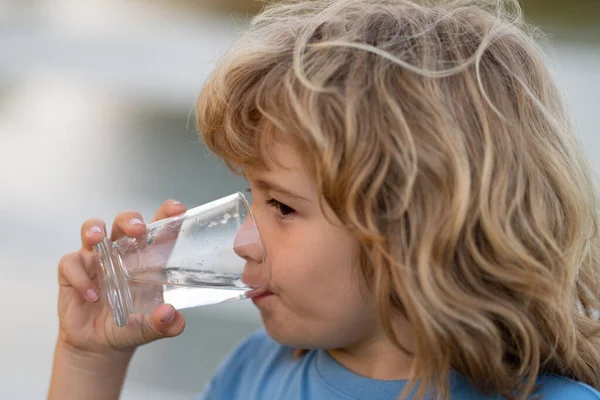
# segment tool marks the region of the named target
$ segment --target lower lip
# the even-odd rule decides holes
[[[267,292],[269,293],[262,294],[251,298],[252,301],[255,305],[261,302],[265,299],[273,296],[273,293]]]

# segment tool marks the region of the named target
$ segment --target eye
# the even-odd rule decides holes
[[[281,218],[289,218],[293,216],[296,212],[294,209],[274,199],[270,199],[265,202],[270,206],[278,209]]]

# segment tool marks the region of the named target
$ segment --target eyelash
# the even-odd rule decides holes
[[[288,219],[293,218],[293,217],[296,213],[296,211],[290,207],[274,199],[270,199],[266,201],[266,204],[277,209],[279,213],[278,217],[281,219]],[[289,210],[289,214],[285,214],[282,212],[282,208],[286,209],[286,211]]]
[[[296,213],[294,209],[290,207],[285,204],[278,201],[273,198],[270,199],[265,202],[269,206],[275,208],[279,211],[279,213],[278,217],[281,219],[289,219],[293,217]],[[282,207],[291,211],[287,214],[283,214],[281,210],[282,210]],[[252,192],[251,188],[247,188],[245,192],[251,193],[253,193]]]

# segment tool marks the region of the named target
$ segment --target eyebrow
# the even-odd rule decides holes
[[[308,199],[292,192],[273,182],[268,181],[263,179],[257,179],[253,181],[257,184],[256,185],[263,189],[271,190],[276,192],[308,202],[311,202]]]

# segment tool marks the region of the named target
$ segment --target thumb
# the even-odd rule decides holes
[[[162,304],[153,311],[149,317],[144,318],[143,327],[142,326],[144,339],[148,342],[163,338],[179,336],[185,329],[185,320],[182,314],[177,311],[172,305]]]

